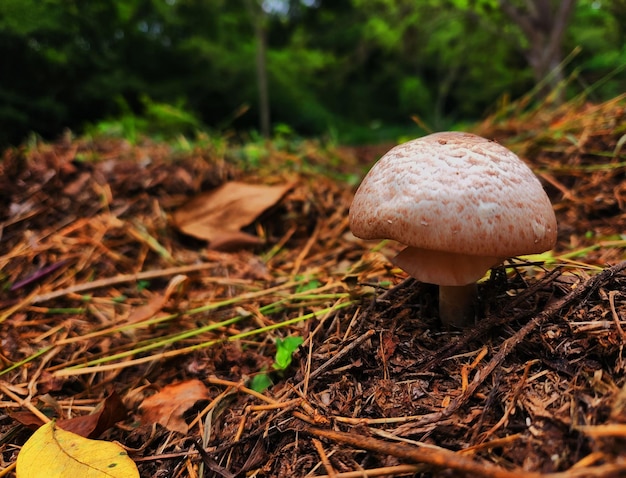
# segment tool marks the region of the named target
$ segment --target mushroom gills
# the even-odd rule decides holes
[[[499,257],[472,255],[444,252],[408,246],[392,259],[392,263],[402,269],[413,277],[422,282],[446,286],[460,286],[473,283],[482,278],[489,269],[501,263],[504,259]]]

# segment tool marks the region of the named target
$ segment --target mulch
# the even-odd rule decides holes
[[[553,203],[560,228],[557,248],[537,263],[514,258],[479,285],[481,304],[477,326],[461,331],[443,329],[437,317],[437,288],[408,278],[385,259],[399,246],[358,240],[349,233],[347,218],[354,185],[345,181],[361,175],[379,153],[377,148],[330,147],[310,140],[280,148],[264,144],[262,162],[253,169],[246,166],[246,148],[225,149],[217,142],[181,148],[146,141],[136,145],[117,139],[63,138],[54,144],[41,143],[5,150],[0,167],[0,322],[1,464],[8,476],[21,446],[33,432],[16,413],[38,411],[55,418],[88,415],[115,390],[127,416],[98,437],[124,444],[143,476],[196,477],[201,465],[205,476],[331,476],[452,476],[521,477],[624,476],[626,435],[626,236],[626,103],[623,97],[598,105],[582,104],[480,124],[475,131],[509,146],[535,169]],[[170,217],[192,197],[231,180],[273,184],[293,181],[296,186],[245,230],[263,239],[261,245],[243,250],[215,251],[206,243],[177,232]],[[169,385],[198,379],[205,384],[211,395],[185,412],[189,430],[184,434],[142,419],[142,400]],[[276,339],[292,335],[305,338],[288,370],[272,369]],[[262,392],[250,389],[250,379],[265,370],[274,384]]]

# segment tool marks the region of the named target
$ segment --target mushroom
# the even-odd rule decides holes
[[[440,132],[398,145],[385,154],[372,168],[360,184],[349,211],[350,229],[355,236],[364,239],[393,239],[407,246],[391,262],[422,282],[439,285],[439,314],[444,325],[461,327],[473,320],[477,281],[491,268],[514,256],[541,252],[554,248],[557,232],[556,218],[550,202],[538,179],[524,162],[512,152],[498,143],[473,134],[457,132]]]

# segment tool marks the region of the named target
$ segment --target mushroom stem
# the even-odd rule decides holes
[[[445,326],[449,326],[461,328],[473,324],[475,308],[474,309],[477,293],[477,287],[475,282],[470,284],[459,286],[439,286],[439,312],[441,321]]]

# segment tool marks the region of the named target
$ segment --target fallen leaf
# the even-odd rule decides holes
[[[114,391],[102,402],[96,407],[93,413],[68,419],[60,419],[56,421],[56,426],[66,431],[72,432],[84,437],[94,438],[99,436],[118,422],[126,418],[127,412],[118,394]],[[39,417],[30,412],[15,412],[10,414],[11,418],[32,429],[36,429],[44,425]]]
[[[16,465],[16,478],[63,478],[70,477],[109,478],[139,478],[139,473],[135,464],[120,445],[104,441],[88,439],[56,427],[53,421],[40,427],[23,446],[18,455]]]
[[[127,415],[127,411],[119,395],[114,391],[102,402],[97,406],[93,413],[69,419],[57,420],[58,427],[85,437],[92,438],[98,437],[107,430],[115,425],[116,423],[125,419]]]
[[[400,342],[400,340],[396,334],[391,332],[383,335],[380,347],[377,353],[378,356],[384,356],[384,361],[387,362],[394,354],[396,349]]]
[[[12,419],[29,428],[33,430],[37,429],[43,425],[43,421],[38,416],[31,412],[25,411],[19,411],[15,412],[10,412],[9,415]]]
[[[162,309],[173,294],[178,291],[181,286],[187,281],[187,277],[184,275],[178,274],[171,279],[164,293],[162,294],[155,294],[149,299],[148,303],[133,310],[126,320],[129,323],[137,323],[149,319],[157,314]]]
[[[68,196],[76,196],[83,191],[92,177],[92,174],[89,172],[83,172],[73,181],[66,186],[63,190],[64,194]]]
[[[174,213],[173,218],[175,226],[182,232],[200,239],[207,240],[210,248],[223,250],[232,249],[259,244],[260,238],[241,231],[241,228],[252,223],[262,212],[274,205],[292,188],[293,184],[272,186],[264,185],[256,185],[239,182],[228,182],[214,190],[198,195]]]
[[[163,307],[167,301],[167,297],[159,293],[153,295],[146,304],[133,309],[127,319],[127,322],[132,324],[144,321],[156,315]]]
[[[179,432],[184,434],[188,432],[188,426],[184,419],[184,413],[196,403],[200,400],[207,400],[209,397],[208,390],[201,380],[190,380],[180,383],[166,386],[159,392],[145,399],[140,406],[142,414],[142,421],[145,423],[158,423],[170,430]]]

